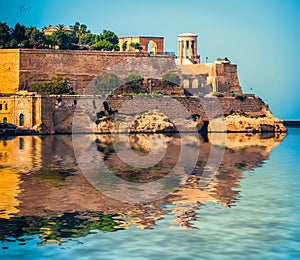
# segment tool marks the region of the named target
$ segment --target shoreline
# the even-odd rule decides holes
[[[139,132],[73,132],[47,133],[34,132],[31,130],[27,131],[24,131],[16,133],[0,134],[0,139],[3,138],[15,137],[22,136],[48,136],[69,135],[106,135],[110,134],[111,135],[115,135],[119,134],[126,135],[149,134],[163,134],[167,135],[174,134],[198,134],[202,136],[206,136],[209,134],[239,134],[258,135],[272,134],[274,135],[278,133],[279,134],[285,134],[289,132],[290,131],[284,132],[271,132],[265,131],[261,132],[257,132],[235,131],[237,132],[229,131],[225,132],[219,131],[211,131],[207,132],[199,131],[167,131],[145,132],[147,131]],[[290,126],[287,128],[296,128],[291,126]]]
[[[300,120],[283,120],[283,122],[284,126],[289,127],[298,127],[296,128],[300,127]]]

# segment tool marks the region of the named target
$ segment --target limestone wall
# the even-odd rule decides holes
[[[205,63],[201,64],[179,65],[177,67],[180,69],[184,79],[189,79],[187,80],[193,81],[197,76],[198,86],[190,83],[185,86],[186,90],[192,93],[197,93],[198,88],[198,92],[202,92],[206,95],[206,91],[201,88],[203,84],[203,80],[198,79],[201,75],[204,80],[207,86],[211,86],[211,92],[225,92],[229,93],[234,92],[243,93],[239,81],[237,71],[237,65],[233,64],[225,63],[216,64],[218,63]]]
[[[78,115],[82,112],[95,120],[97,112],[104,110],[103,105],[103,101],[107,101],[112,110],[117,110],[123,114],[131,115],[140,114],[152,109],[162,112],[167,111],[169,117],[174,118],[185,118],[192,115],[199,115],[202,121],[208,121],[217,116],[220,115],[220,111],[226,115],[237,113],[253,116],[261,116],[265,115],[266,104],[260,98],[249,97],[244,100],[240,100],[233,97],[229,97],[217,98],[213,97],[200,99],[195,97],[175,97],[171,98],[167,96],[140,96],[136,97],[128,96],[112,96],[108,97],[102,96],[75,96],[62,96],[62,102],[58,103],[58,96],[44,97],[42,103],[42,120],[44,127],[44,131],[49,133],[60,132],[72,132],[72,124],[74,110]],[[186,109],[180,109],[181,104]],[[179,102],[174,106],[175,101]]]
[[[0,93],[15,93],[18,91],[19,83],[19,55],[20,53],[18,49],[0,49]]]
[[[8,110],[0,110],[0,121],[3,122],[3,117],[7,117],[7,122],[20,126],[20,115],[24,115],[24,123],[23,127],[39,129],[42,126],[45,133],[65,132],[72,133],[73,112],[87,114],[90,118],[95,119],[98,112],[104,110],[103,103],[106,100],[112,110],[117,110],[123,114],[131,115],[140,114],[152,110],[156,110],[164,113],[173,118],[186,118],[192,115],[198,115],[202,121],[208,121],[221,114],[227,115],[236,113],[254,116],[262,116],[266,114],[267,106],[260,98],[248,97],[243,101],[233,97],[225,97],[219,98],[213,97],[207,98],[185,97],[153,96],[96,96],[92,95],[82,96],[77,95],[61,96],[43,96],[35,94],[34,95],[4,96],[0,97],[0,103],[4,104],[8,104]]]
[[[20,49],[20,89],[30,89],[31,86],[40,83],[50,81],[52,76],[57,75],[69,78],[76,92],[81,93],[86,86],[98,75],[105,70],[123,61],[139,57],[147,57],[147,54],[139,53],[123,53],[111,52],[91,51],[57,50],[40,50]]]
[[[5,117],[8,123],[15,124],[16,126],[20,126],[25,128],[32,129],[36,125],[42,123],[42,97],[39,95],[15,95],[11,96],[4,96],[0,97],[0,104],[2,104],[2,110],[0,110],[0,122],[3,122]],[[24,117],[23,118],[23,125],[20,125],[20,116]],[[4,104],[8,105],[6,110]]]

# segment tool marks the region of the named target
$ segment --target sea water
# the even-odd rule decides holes
[[[300,191],[300,168],[299,164],[300,144],[300,128],[289,128],[288,135],[269,135],[265,136],[237,134],[225,135],[225,144],[219,143],[219,136],[199,136],[200,151],[192,172],[167,194],[151,201],[129,203],[110,197],[109,189],[98,188],[81,169],[73,149],[72,136],[50,136],[46,137],[30,136],[18,137],[0,140],[1,183],[0,188],[0,221],[1,259],[197,259],[300,259]],[[154,182],[167,176],[169,170],[176,165],[179,136],[158,135],[154,139],[157,148],[159,140],[165,144],[161,147],[166,150],[160,163],[147,168],[132,167],[123,163],[113,148],[111,136],[90,136],[91,144],[96,144],[97,151],[106,165],[118,177],[136,185],[130,186],[133,191],[139,189],[138,184]],[[210,178],[205,187],[198,186],[214,148],[222,152],[222,158],[217,170]],[[140,156],[146,156],[151,149],[152,135],[137,135],[129,138],[132,149]],[[191,142],[190,146],[194,147],[195,140],[188,138]]]

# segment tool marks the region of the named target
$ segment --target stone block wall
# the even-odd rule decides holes
[[[198,115],[202,121],[208,121],[221,114],[229,115],[234,113],[247,114],[253,116],[264,116],[267,106],[260,98],[248,97],[244,100],[240,100],[234,97],[226,97],[218,98],[214,97],[206,98],[189,97],[149,96],[95,96],[91,95],[83,96],[76,95],[62,96],[21,95],[19,96],[4,96],[0,97],[0,103],[4,103],[8,104],[8,112],[5,112],[8,122],[19,126],[19,118],[22,113],[24,116],[24,127],[32,129],[43,124],[43,129],[45,133],[72,133],[72,124],[74,113],[85,115],[95,121],[97,113],[104,110],[103,103],[106,100],[112,110],[118,110],[120,114],[131,115],[141,114],[150,110],[156,110],[165,114],[172,119],[179,118],[188,118],[193,115]],[[1,117],[5,114],[0,114]]]
[[[23,115],[23,121],[24,123],[22,127],[26,128],[31,129],[36,125],[42,122],[42,117],[43,113],[42,108],[42,99],[40,95],[34,96],[36,95],[16,95],[10,96],[0,96],[0,103],[4,105],[2,105],[3,110],[0,110],[0,121],[3,122],[4,116],[7,120],[7,123],[15,124],[16,126],[20,126],[20,116]],[[4,104],[7,104],[7,111],[5,108]]]
[[[0,93],[15,93],[18,91],[19,83],[19,50],[17,49],[0,49]]]
[[[205,81],[205,85],[211,90],[210,92],[225,92],[229,93],[233,92],[242,93],[242,90],[239,81],[237,71],[237,65],[233,64],[225,63],[206,63],[202,64],[178,65],[178,67],[181,71],[183,78],[189,80],[189,84],[185,85],[186,91],[192,93],[196,93],[200,92],[206,95],[206,89],[200,89],[203,84],[203,80],[198,80],[202,76]],[[196,78],[199,83],[192,85]]]
[[[76,93],[82,93],[83,91],[93,79],[107,69],[126,60],[138,57],[147,57],[147,54],[139,53],[122,53],[112,52],[69,50],[38,50],[20,49],[20,69],[19,73],[20,81],[20,89],[28,90],[32,86],[39,83],[50,81],[52,76],[60,76],[69,78]]]

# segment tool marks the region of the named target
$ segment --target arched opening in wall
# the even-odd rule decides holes
[[[148,53],[151,54],[156,54],[157,52],[157,45],[154,41],[150,40],[148,43]]]
[[[194,88],[194,89],[199,87],[199,84],[198,79],[193,79],[192,84],[192,88]]]
[[[20,114],[19,119],[19,126],[24,126],[24,115],[22,114]]]
[[[5,116],[3,119],[3,123],[6,124],[7,122],[7,118]]]
[[[185,88],[189,88],[189,80],[188,79],[184,79],[183,82],[184,89]]]

